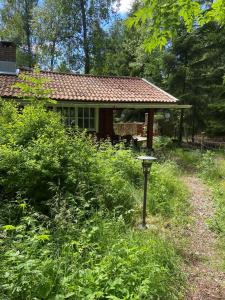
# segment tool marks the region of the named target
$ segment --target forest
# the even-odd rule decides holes
[[[37,76],[39,69],[69,73],[143,77],[180,99],[180,103],[193,105],[183,114],[171,112],[170,127],[182,127],[181,133],[193,138],[204,130],[209,137],[223,139],[225,135],[225,4],[223,0],[210,1],[192,0],[166,0],[134,1],[126,12],[120,10],[124,1],[88,0],[0,0],[0,40],[14,42],[17,46],[17,67],[36,70],[28,75],[20,74],[16,87],[19,93],[30,91],[26,97],[27,104],[21,109],[16,99],[0,98],[0,299],[7,300],[106,300],[176,300],[225,299],[225,155],[224,150],[191,149],[181,144],[176,144],[170,136],[154,136],[154,153],[156,160],[152,165],[148,179],[147,202],[147,228],[140,228],[144,180],[142,165],[136,157],[147,154],[145,149],[138,150],[122,141],[113,145],[109,139],[99,140],[78,127],[66,127],[58,113],[45,107],[56,103],[49,97],[45,79]],[[126,120],[138,118],[125,111]]]

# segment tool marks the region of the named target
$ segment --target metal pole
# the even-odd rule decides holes
[[[147,198],[147,185],[148,173],[148,169],[144,166],[144,162],[143,164],[144,178],[144,192],[143,207],[143,212],[142,227],[145,228],[146,226],[146,214]]]

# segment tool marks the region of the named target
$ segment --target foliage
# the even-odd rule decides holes
[[[67,135],[63,126],[60,122],[59,116],[52,112],[46,112],[44,108],[33,106],[26,106],[23,111],[23,114],[17,114],[16,107],[10,103],[3,104],[1,110],[1,116],[0,125],[5,135],[1,137],[0,153],[1,151],[0,168],[0,183],[4,194],[8,194],[12,196],[18,191],[25,192],[26,196],[37,204],[41,201],[42,204],[55,195],[55,189],[59,188],[65,191],[65,193],[70,193],[75,197],[79,197],[81,191],[87,201],[86,206],[90,201],[94,202],[97,206],[104,202],[105,207],[110,208],[120,206],[120,210],[125,210],[130,207],[134,201],[132,194],[133,187],[121,175],[120,167],[122,168],[126,161],[122,161],[121,157],[126,156],[126,150],[120,150],[118,153],[109,147],[103,150],[98,153],[96,147],[90,138],[84,133],[70,131]]]
[[[181,294],[180,284],[182,284],[183,279],[179,269],[180,260],[167,240],[149,232],[136,232],[125,228],[122,218],[106,220],[104,214],[98,214],[84,223],[82,227],[67,220],[67,227],[62,227],[64,215],[58,216],[53,220],[50,227],[45,228],[42,217],[33,212],[28,205],[25,212],[20,212],[20,221],[16,224],[2,227],[0,257],[1,279],[0,290],[4,299],[29,299],[33,298],[42,299],[152,299],[178,299]],[[14,209],[22,210],[15,205]],[[9,231],[9,227],[14,228]]]
[[[202,153],[198,150],[191,150],[180,148],[175,148],[177,149],[174,149],[169,153],[169,157],[178,164],[180,168],[185,171],[185,170],[198,171],[199,167],[199,163],[201,162],[202,157]]]
[[[3,194],[14,197],[17,192],[22,192],[37,205],[41,204],[46,210],[46,203],[53,197],[58,188],[63,195],[77,198],[77,204],[86,206],[86,210],[91,206],[95,208],[103,207],[112,211],[125,212],[137,205],[140,195],[135,191],[141,188],[142,176],[139,162],[135,160],[132,151],[123,149],[122,145],[118,149],[104,142],[98,149],[91,139],[87,137],[85,133],[71,131],[67,134],[57,115],[52,112],[46,112],[44,108],[30,106],[26,106],[22,114],[17,114],[16,107],[10,102],[2,105],[0,125],[4,134],[1,139],[0,150],[1,154],[0,165],[0,183]],[[175,167],[168,165],[156,165],[153,169],[153,197],[160,207],[156,207],[156,211],[170,216],[174,216],[175,203],[181,195],[179,183],[176,179]]]
[[[186,201],[188,193],[184,186],[182,181],[178,179],[180,177],[178,176],[179,172],[177,166],[173,163],[168,161],[163,164],[154,164],[151,171],[152,179],[150,183],[149,192],[150,197],[149,202],[153,204],[150,207],[150,211],[155,214],[160,214],[166,217],[173,217],[179,219],[181,215],[188,211],[188,207]]]
[[[194,137],[195,134],[200,131],[207,131],[207,133],[222,135],[224,134],[223,118],[224,110],[222,104],[224,100],[224,86],[223,82],[224,70],[224,27],[220,27],[214,23],[210,23],[201,28],[197,28],[188,34],[181,26],[175,39],[172,46],[166,51],[163,59],[164,63],[163,69],[166,77],[166,88],[174,95],[182,101],[183,104],[192,104],[192,109],[185,111],[184,120],[184,124],[180,125],[184,127],[186,135]]]
[[[35,58],[33,54],[34,44],[34,40],[32,24],[34,15],[34,9],[38,4],[38,0],[29,0],[25,1],[15,0],[1,0],[0,17],[0,38],[3,40],[10,40],[15,42],[19,46],[17,58],[19,64],[24,65],[31,67],[35,63]]]
[[[170,148],[172,146],[172,142],[171,138],[170,138],[166,136],[155,136],[153,139],[154,149],[157,151],[161,149]]]
[[[225,220],[224,222],[225,216],[225,182],[224,180],[219,183],[215,183],[212,185],[214,202],[215,203],[216,211],[214,217],[211,221],[211,228],[219,234],[223,241],[223,244],[224,242],[224,238],[223,238],[225,231]],[[223,253],[224,251],[224,244],[223,245]]]
[[[64,57],[65,54],[63,50],[66,44],[68,44],[73,30],[76,38],[74,40],[74,48],[78,48],[79,46],[78,42],[79,40],[77,31],[79,30],[77,25],[70,14],[71,14],[69,5],[71,1],[66,2],[61,0],[46,0],[41,3],[43,4],[37,6],[34,11],[34,19],[32,24],[33,30],[33,35],[35,36],[38,50],[36,54],[39,63],[44,66],[45,69],[53,70],[58,64],[58,59],[65,64]],[[73,8],[73,14],[77,17],[78,11],[78,6]]]
[[[137,299],[141,298],[146,299],[178,299],[182,293],[181,284],[183,280],[179,270],[179,259],[174,250],[167,240],[152,233],[134,231],[124,223],[135,217],[135,210],[142,194],[142,172],[140,164],[134,157],[132,151],[124,149],[122,145],[116,148],[106,142],[97,147],[84,133],[70,131],[66,133],[57,115],[52,112],[47,112],[42,108],[30,105],[24,108],[23,114],[17,114],[15,104],[3,102],[1,108],[1,127],[5,133],[0,145],[0,172],[1,196],[0,223],[2,223],[0,260],[1,276],[1,293],[5,299],[29,299],[34,297],[44,299],[90,299]],[[154,211],[168,217],[179,216],[177,197],[182,194],[175,178],[175,166],[169,165],[158,165],[153,168],[151,180],[154,199],[158,202]]]
[[[25,93],[31,94],[31,100],[19,114],[17,104],[12,101],[1,101],[0,106],[0,196],[1,203],[0,212],[0,283],[0,292],[4,299],[138,299],[178,299],[182,298],[184,279],[180,270],[180,258],[176,253],[175,248],[167,238],[152,232],[135,230],[131,225],[135,223],[142,196],[143,177],[140,162],[135,159],[135,154],[121,144],[114,146],[107,142],[97,142],[91,137],[75,128],[65,129],[58,114],[52,111],[46,111],[43,100],[46,94],[41,82],[28,76],[27,83],[17,86]],[[177,220],[177,224],[181,224],[180,216],[187,213],[186,190],[179,180],[176,166],[172,163],[153,165],[149,195],[155,206],[150,206],[151,213]]]
[[[200,166],[200,175],[203,179],[209,186],[212,192],[214,202],[215,212],[214,216],[210,221],[210,225],[213,230],[219,235],[220,239],[221,252],[224,257],[224,253],[225,246],[224,242],[225,224],[225,160],[224,153],[215,153],[208,151],[203,155]]]
[[[222,158],[218,158],[215,153],[211,152],[212,151],[208,151],[204,154],[203,155],[201,161],[199,165],[199,169],[200,173],[203,178],[204,179],[208,181],[217,181],[221,179],[225,178],[225,163],[223,159]]]
[[[40,76],[40,70],[38,66],[36,66],[33,70],[32,74],[28,73],[20,73],[18,76],[19,80],[12,87],[18,90],[19,90],[17,97],[22,99],[23,101],[30,102],[34,105],[42,106],[47,104],[50,103],[54,104],[55,102],[56,101],[50,99],[49,97],[51,92],[53,92],[49,89],[47,89],[46,84],[48,83],[48,79]]]
[[[189,33],[195,25],[201,26],[212,21],[216,21],[220,25],[224,24],[225,16],[225,4],[223,0],[217,0],[212,2],[204,1],[203,2],[194,0],[180,0],[176,1],[170,0],[152,0],[150,1],[141,1],[140,6],[127,21],[127,25],[131,28],[133,26],[140,28],[145,32],[147,36],[144,41],[144,46],[147,51],[151,51],[157,47],[163,47],[177,35],[177,31],[181,23],[184,23],[186,29]]]

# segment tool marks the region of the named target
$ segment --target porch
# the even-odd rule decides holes
[[[71,103],[67,103],[63,102],[58,102],[53,109],[58,112],[61,113],[64,121],[67,126],[76,126],[82,129],[86,129],[89,133],[95,133],[98,139],[111,139],[111,141],[118,141],[120,137],[118,135],[115,131],[114,126],[114,112],[125,108],[134,109],[144,109],[147,115],[148,115],[146,125],[146,133],[144,137],[142,137],[142,141],[136,141],[139,142],[145,142],[148,153],[153,149],[154,123],[154,116],[157,109],[166,109],[168,112],[168,109],[185,109],[190,107],[189,105],[185,105],[169,104],[165,105],[159,104],[154,104],[143,105],[137,104],[135,105],[130,103],[125,105],[118,104],[110,105],[112,107],[104,107],[107,105],[101,104],[95,104]],[[130,139],[133,137],[133,133],[125,138]],[[140,136],[141,134],[141,128],[139,127]]]

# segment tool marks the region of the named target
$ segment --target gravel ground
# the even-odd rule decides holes
[[[221,271],[220,267],[222,263],[220,256],[218,252],[217,239],[216,235],[208,228],[207,221],[214,215],[214,210],[212,201],[210,191],[201,181],[201,180],[195,177],[185,177],[184,180],[192,194],[191,200],[193,223],[187,231],[190,241],[189,247],[186,251],[186,264],[185,271],[188,275],[188,290],[185,299],[188,300],[204,300],[225,299],[225,273]]]

